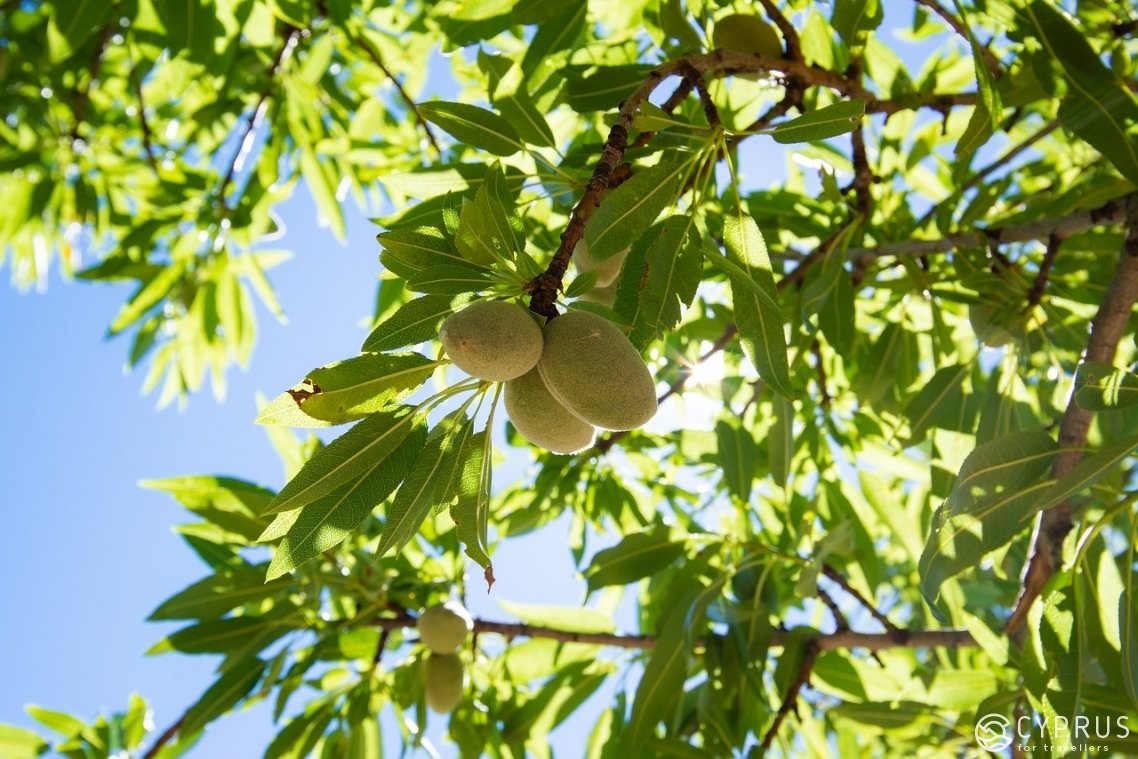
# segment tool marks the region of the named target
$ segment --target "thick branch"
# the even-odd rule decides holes
[[[1117,269],[1091,325],[1091,332],[1084,358],[1088,362],[1113,363],[1118,344],[1124,333],[1134,305],[1138,298],[1138,202],[1131,198],[1126,210],[1127,232]],[[1019,635],[1032,604],[1062,562],[1062,544],[1072,525],[1073,501],[1069,499],[1040,514],[1035,530],[1033,551],[1023,577],[1022,593],[1005,627],[1005,632],[1012,636]],[[1080,462],[1094,413],[1077,406],[1072,393],[1060,425],[1058,440],[1061,451],[1055,458],[1051,470],[1051,478],[1058,479],[1070,473]]]

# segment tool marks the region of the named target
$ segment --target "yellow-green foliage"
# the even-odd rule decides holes
[[[652,418],[657,408],[655,388],[651,374],[633,345],[615,325],[599,315],[583,311],[571,311],[550,321],[544,329],[545,345],[538,367],[541,377],[551,394],[572,413],[593,426],[610,430],[627,430],[639,427]]]
[[[462,700],[465,682],[465,668],[458,654],[431,654],[426,658],[424,677],[426,704],[434,711],[441,714],[451,712]]]
[[[576,417],[550,394],[538,371],[534,369],[521,377],[506,383],[504,396],[507,415],[521,434],[532,443],[554,453],[569,454],[585,449],[594,443],[595,431],[593,426]]]
[[[1001,347],[1011,342],[1015,335],[1004,323],[1007,315],[994,303],[970,303],[969,310],[969,320],[978,339],[985,345],[991,347]]]
[[[449,601],[444,604],[429,607],[420,614],[417,624],[420,640],[428,649],[437,654],[447,654],[456,652],[463,646],[472,627],[472,619],[465,609],[455,601]]]
[[[534,367],[542,352],[542,338],[541,329],[527,310],[518,305],[499,301],[479,301],[451,315],[444,321],[440,330],[440,339],[447,354],[457,367],[477,378],[490,381],[507,381],[520,376]]]

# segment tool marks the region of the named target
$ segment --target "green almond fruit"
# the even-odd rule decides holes
[[[598,261],[593,258],[584,239],[581,239],[574,248],[572,259],[581,273],[597,272],[596,286],[600,288],[607,287],[615,283],[620,274],[624,262],[630,252],[630,248],[619,251],[602,261]]]
[[[431,651],[438,654],[448,654],[456,652],[462,647],[473,627],[473,621],[468,612],[457,602],[449,601],[443,604],[429,607],[420,614],[417,624],[420,641]]]
[[[641,426],[653,417],[657,409],[655,386],[652,376],[637,350],[619,328],[603,317],[587,311],[571,311],[551,320],[544,329],[545,347],[537,366],[541,377],[552,396],[577,417],[596,427],[609,430],[630,430]]]
[[[534,369],[524,375],[505,384],[504,398],[507,415],[522,436],[532,443],[553,453],[566,454],[576,453],[591,446],[595,439],[595,428],[575,416],[552,396],[542,379],[538,370]]]
[[[465,687],[465,668],[459,656],[455,654],[431,654],[426,658],[424,678],[426,702],[429,708],[437,713],[442,714],[450,712],[462,701]]]
[[[781,58],[783,54],[782,43],[778,32],[773,26],[762,19],[748,14],[732,14],[716,20],[712,36],[713,44],[716,48],[746,53],[754,53],[766,58]]]
[[[445,351],[456,366],[474,377],[487,381],[504,382],[518,377],[532,369],[540,357],[543,343],[541,329],[527,310],[516,304],[499,301],[478,301],[451,315],[443,322],[439,335]]]

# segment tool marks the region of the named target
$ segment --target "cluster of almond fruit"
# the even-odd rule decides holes
[[[576,309],[550,320],[542,329],[536,316],[518,304],[483,299],[449,316],[442,324],[439,337],[448,356],[458,368],[482,380],[505,383],[504,397],[507,414],[521,435],[534,444],[555,453],[574,453],[593,445],[597,430],[628,430],[638,428],[650,420],[657,410],[655,383],[639,352],[616,325],[596,313]]]

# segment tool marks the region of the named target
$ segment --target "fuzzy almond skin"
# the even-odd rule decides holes
[[[596,288],[606,288],[614,284],[620,275],[623,264],[629,253],[630,249],[623,250],[598,263],[591,255],[583,237],[575,246],[572,259],[576,264],[579,271],[585,273],[596,270],[597,274]]]
[[[540,375],[551,394],[572,413],[593,426],[608,430],[628,430],[638,428],[650,420],[657,410],[656,392],[652,376],[639,353],[620,329],[603,317],[587,311],[571,311],[550,321],[544,329],[545,347],[538,365]]]
[[[444,321],[440,330],[440,339],[448,355],[456,366],[472,376],[487,381],[504,382],[518,377],[532,369],[540,357],[543,344],[541,329],[527,310],[518,305],[499,301],[478,301],[451,315]]]
[[[777,58],[783,56],[782,43],[778,32],[773,26],[757,16],[746,14],[731,14],[716,21],[713,33],[713,43],[714,47],[748,53],[756,53],[764,57]]]
[[[449,654],[457,652],[464,644],[473,626],[473,621],[468,612],[460,605],[452,600],[444,604],[429,607],[420,614],[417,624],[420,641],[435,654]]]
[[[440,714],[449,713],[460,703],[464,695],[465,677],[465,668],[459,656],[455,654],[440,655],[432,654],[426,658],[424,676],[426,701],[429,708]]]
[[[1012,331],[1000,323],[1001,311],[995,304],[983,302],[969,304],[969,320],[974,331],[980,342],[989,347],[1002,347],[1012,341],[1015,336]]]
[[[585,449],[592,445],[595,439],[595,428],[575,416],[552,396],[542,380],[539,371],[535,369],[520,377],[505,384],[504,398],[507,415],[522,436],[535,445],[557,454],[571,454]]]

